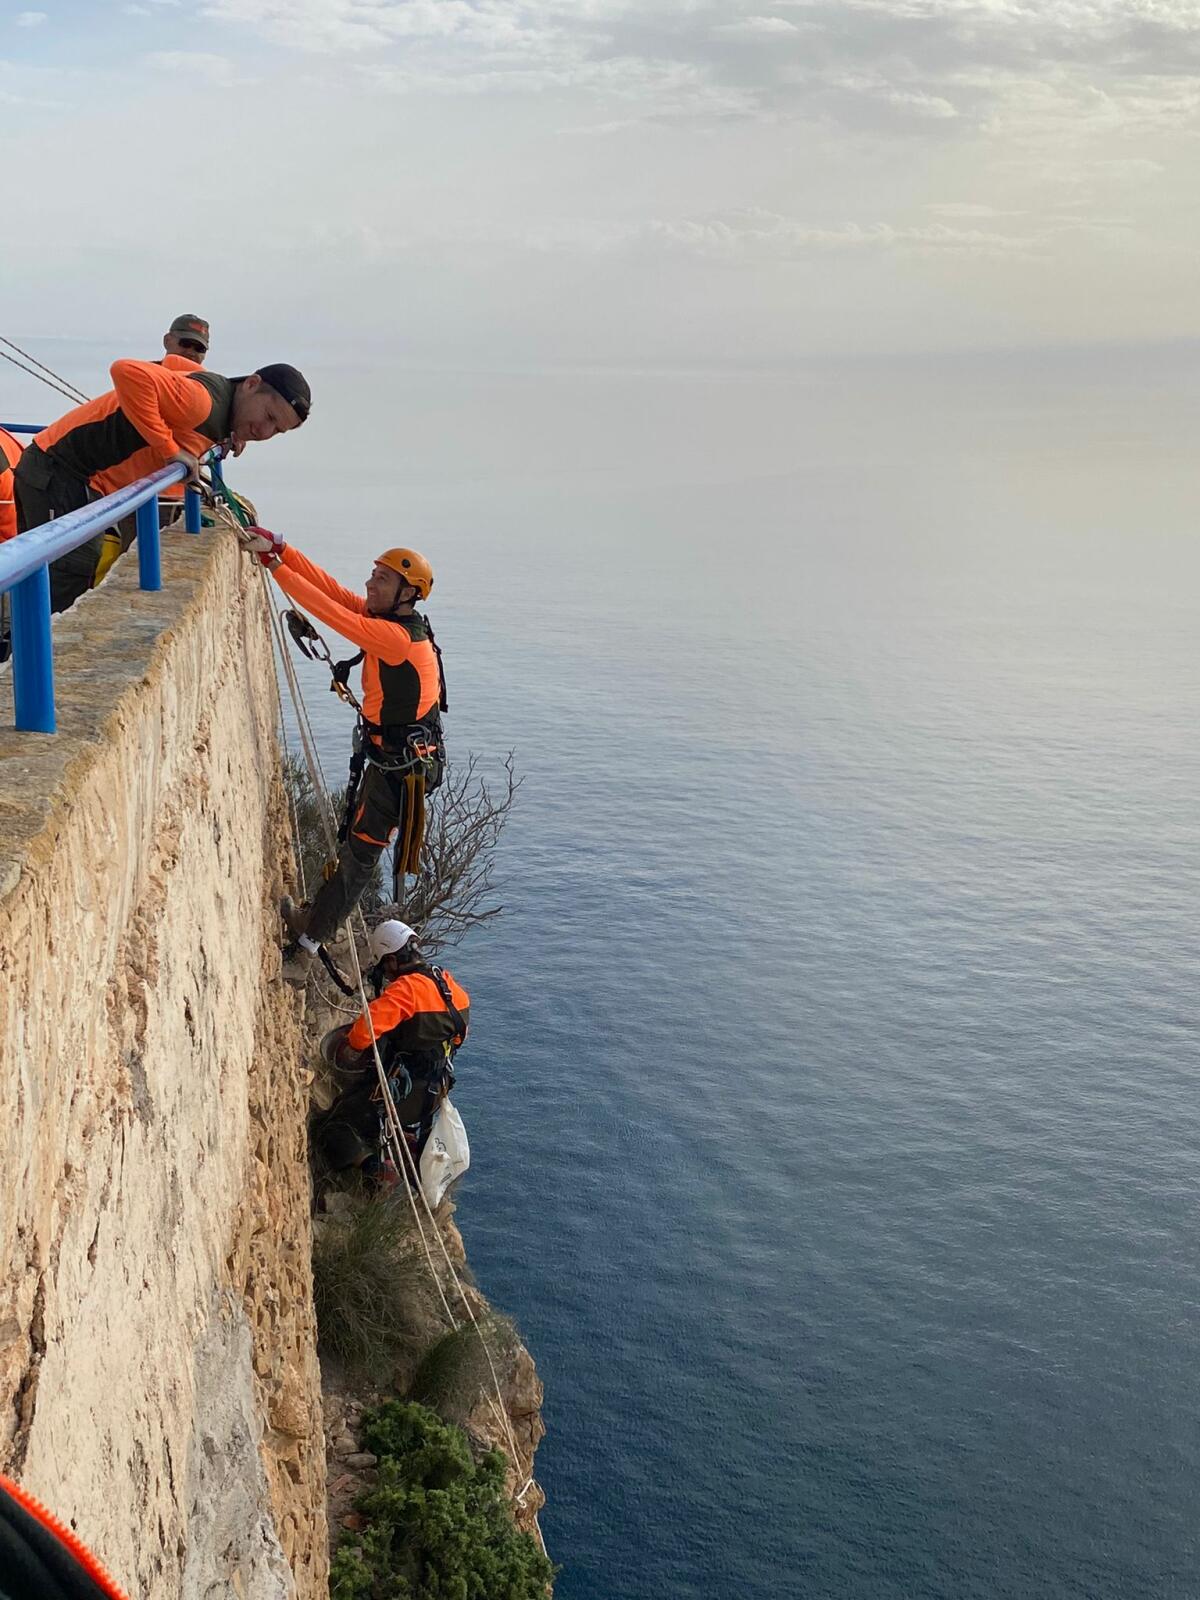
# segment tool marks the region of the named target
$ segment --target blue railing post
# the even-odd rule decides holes
[[[190,486],[185,489],[185,531],[190,534],[199,534],[202,528],[201,517],[201,498],[199,490]]]
[[[139,562],[140,585],[143,590],[157,591],[162,588],[159,525],[159,501],[156,495],[136,509],[136,528]]]
[[[56,732],[52,654],[49,570],[44,564],[11,588],[12,666],[16,730],[52,734]]]
[[[156,591],[162,588],[158,490],[186,477],[181,464],[173,463],[107,496],[32,528],[0,545],[0,594],[12,594],[12,669],[17,730],[55,732],[48,567],[136,511],[140,582],[143,590]],[[185,505],[185,526],[191,510]]]

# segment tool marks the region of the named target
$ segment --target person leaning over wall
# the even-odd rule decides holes
[[[208,348],[209,326],[206,321],[191,314],[184,314],[174,319],[163,339],[164,355],[155,363],[172,371],[192,373],[202,370]],[[136,537],[136,517],[131,515],[100,535],[100,549],[92,579],[92,587],[98,586],[120,555],[131,547]],[[174,483],[159,491],[159,528],[164,528],[176,521],[182,509],[185,491],[184,483]]]
[[[23,532],[83,506],[92,496],[109,494],[171,463],[184,464],[191,481],[197,480],[199,456],[216,444],[227,444],[235,456],[250,442],[263,441],[302,426],[309,413],[311,397],[308,383],[296,368],[279,362],[234,379],[201,370],[180,372],[153,361],[120,360],[111,367],[114,389],[67,413],[36,436],[24,452],[15,474],[18,529]],[[102,547],[100,534],[50,566],[52,610],[63,611],[91,586]]]

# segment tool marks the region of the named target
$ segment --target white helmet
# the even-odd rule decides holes
[[[388,955],[399,953],[417,936],[415,930],[407,924],[397,919],[389,919],[378,924],[371,933],[369,941],[369,950],[374,961],[378,962]]]

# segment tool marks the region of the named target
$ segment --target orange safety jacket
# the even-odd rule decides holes
[[[197,372],[205,370],[202,364],[177,354],[167,353],[155,363],[177,372]],[[184,483],[178,483],[159,490],[159,499],[182,500],[185,492]]]
[[[8,430],[0,429],[0,542],[5,542],[17,534],[17,523],[13,471],[22,454],[23,446]]]
[[[34,438],[33,443],[60,468],[87,482],[99,495],[111,493],[164,466],[181,448],[198,456],[230,435],[235,382],[202,369],[187,372],[155,362],[124,359],[112,364],[113,390],[70,411]]]
[[[396,976],[368,1007],[371,1023],[363,1015],[358,1018],[345,1037],[347,1045],[358,1052],[371,1048],[371,1026],[381,1046],[387,1039],[390,1052],[402,1056],[437,1050],[447,1043],[456,1048],[463,1043],[465,1032],[452,1017],[434,979],[425,972],[418,970]],[[464,1025],[469,1022],[470,997],[447,970],[443,976]]]
[[[437,656],[424,619],[418,614],[385,618],[368,615],[365,599],[340,585],[332,577],[290,545],[286,545],[273,575],[281,588],[306,611],[335,630],[366,653],[362,666],[362,707],[365,720],[384,729],[383,736],[372,735],[376,743],[387,743],[386,730],[394,727],[399,734],[440,706],[441,680]]]

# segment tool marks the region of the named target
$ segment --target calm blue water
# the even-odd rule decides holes
[[[384,542],[417,542],[439,569],[432,613],[449,663],[453,749],[497,765],[511,746],[526,780],[500,858],[505,917],[451,960],[472,993],[475,1026],[457,1094],[475,1149],[460,1215],[481,1284],[519,1319],[546,1383],[543,1530],[562,1567],[559,1600],[1192,1597],[1200,1593],[1197,1001],[1200,562],[1190,490],[1196,409],[1190,370],[1173,370],[1170,390],[1101,368],[1050,374],[1013,370],[668,379],[645,374],[524,379],[328,374],[305,451],[325,418],[324,485],[298,490],[296,442],[264,447],[240,472],[265,517],[353,583]],[[319,700],[324,747],[335,760],[350,727],[332,701]]]

